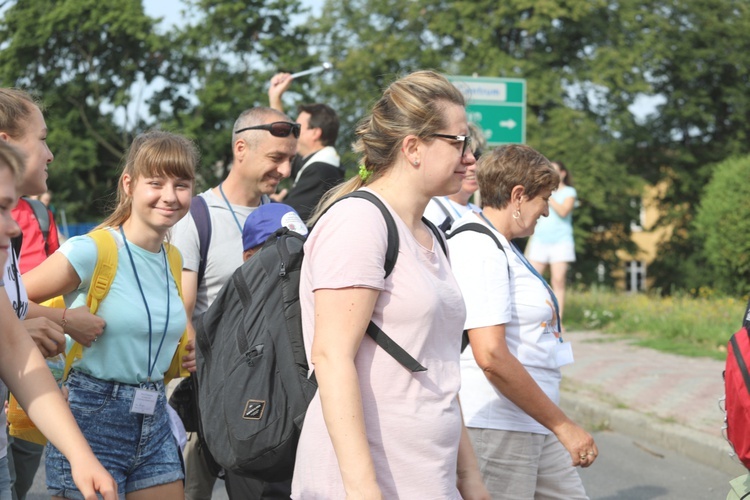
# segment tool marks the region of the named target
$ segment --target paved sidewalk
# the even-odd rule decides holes
[[[566,340],[573,342],[575,363],[562,368],[563,377],[561,405],[569,416],[589,430],[612,429],[639,439],[646,443],[654,443],[736,476],[746,471],[736,459],[730,456],[731,449],[721,433],[724,417],[717,403],[724,393],[722,374],[724,362],[706,358],[693,358],[674,355],[636,346],[630,341],[621,337],[594,332],[571,332],[566,335]]]

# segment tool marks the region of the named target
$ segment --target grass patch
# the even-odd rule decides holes
[[[726,345],[731,335],[740,327],[747,299],[708,296],[694,297],[685,295],[664,297],[647,294],[631,294],[599,289],[585,290],[571,290],[566,294],[565,319],[566,329],[597,330],[607,333],[628,335],[640,345],[676,354],[698,357],[709,357],[721,360],[726,358]]]

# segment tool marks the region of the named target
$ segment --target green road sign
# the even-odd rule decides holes
[[[448,77],[465,96],[467,103],[467,116],[469,121],[478,124],[483,130],[489,146],[494,146],[511,143],[525,143],[526,135],[526,81],[521,79],[459,76]]]

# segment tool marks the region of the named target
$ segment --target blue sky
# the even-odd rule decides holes
[[[184,0],[143,0],[144,9],[149,16],[156,17],[164,17],[163,21],[166,25],[179,24],[182,20],[182,15],[180,11],[184,9]],[[312,9],[313,14],[319,14],[323,5],[323,0],[303,0],[302,3]]]

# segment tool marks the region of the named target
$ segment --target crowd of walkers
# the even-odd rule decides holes
[[[71,238],[22,273],[19,263],[39,227],[19,228],[11,213],[21,197],[45,193],[47,168],[54,158],[46,143],[46,127],[41,106],[24,91],[0,88],[0,257],[4,271],[0,287],[0,375],[46,437],[46,485],[54,498],[116,498],[168,500],[211,498],[216,476],[203,442],[190,433],[182,450],[164,388],[184,331],[187,354],[176,358],[184,369],[195,373],[194,326],[238,267],[254,253],[273,230],[283,225],[306,236],[299,290],[305,351],[318,386],[303,423],[292,480],[272,484],[226,471],[224,478],[229,498],[362,499],[587,498],[576,468],[591,466],[599,453],[592,437],[559,409],[560,366],[573,362],[572,347],[563,338],[558,286],[551,287],[512,240],[533,235],[538,220],[560,205],[569,216],[573,202],[550,200],[563,185],[564,171],[529,146],[509,145],[488,150],[478,127],[468,123],[463,94],[443,76],[431,71],[417,71],[392,82],[355,129],[358,173],[346,182],[335,147],[339,124],[335,111],[323,104],[302,105],[295,122],[281,108],[281,95],[291,86],[291,75],[277,74],[270,83],[270,105],[241,111],[231,133],[232,165],[225,180],[192,198],[200,152],[194,143],[178,133],[154,130],[136,136],[123,159],[114,211],[89,235]],[[0,441],[0,500],[23,497],[36,466],[20,467],[26,458],[13,459],[13,446]],[[371,320],[428,369],[414,372],[403,367],[364,333]],[[392,273],[383,276],[389,236],[382,212],[373,204],[360,198],[339,199],[359,189],[378,197],[394,219],[399,241],[398,259]],[[60,392],[43,358],[66,355],[70,371]],[[190,203],[204,203],[212,236],[207,251],[201,247],[201,227]],[[104,277],[107,293],[101,301],[96,296]],[[23,454],[40,460],[41,446]],[[49,301],[61,296],[65,304],[54,308]],[[290,189],[279,189],[284,178],[290,178]]]

